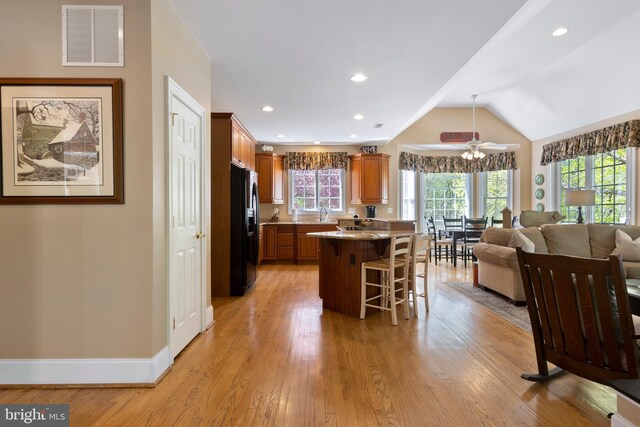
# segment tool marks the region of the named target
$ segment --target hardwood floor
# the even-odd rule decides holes
[[[274,425],[279,426],[323,425],[350,426],[362,425],[437,426],[513,425],[532,426],[609,425],[606,413],[615,411],[615,395],[609,388],[566,374],[548,384],[533,384],[520,379],[520,373],[536,369],[532,336],[440,282],[471,281],[471,268],[452,268],[443,262],[439,267],[430,266],[430,311],[426,316],[421,302],[418,318],[399,319],[397,328],[391,325],[389,312],[376,313],[363,320],[323,310],[317,294],[317,266],[270,265],[262,267],[256,288],[243,298],[214,298],[216,324],[188,346],[162,381],[154,389],[28,389],[0,390],[0,403],[71,403],[71,426],[111,425],[116,426]]]

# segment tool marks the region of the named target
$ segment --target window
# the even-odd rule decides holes
[[[401,219],[406,220],[415,220],[416,214],[416,206],[415,202],[416,196],[416,179],[415,181],[416,173],[412,171],[401,170]]]
[[[586,222],[601,223],[624,223],[631,219],[632,195],[626,190],[634,188],[632,184],[635,160],[631,159],[634,154],[632,149],[620,149],[614,151],[562,161],[557,164],[557,171],[559,180],[558,205],[562,214],[566,216],[563,222],[576,222],[578,214],[577,207],[565,205],[565,189],[584,189],[595,190],[596,194],[595,206],[583,207],[583,214]]]
[[[327,170],[290,170],[289,180],[291,184],[290,189],[290,207],[303,211],[317,211],[321,208],[327,208],[333,211],[343,211],[343,170],[339,169],[331,169]]]
[[[481,176],[482,181],[481,186],[481,197],[483,201],[483,215],[488,218],[502,219],[502,210],[506,207],[512,207],[512,179],[513,173],[509,170],[501,170],[499,171],[483,172]]]
[[[443,226],[442,221],[443,216],[448,218],[461,217],[467,213],[470,209],[468,201],[470,198],[470,191],[466,191],[470,186],[469,179],[470,175],[462,173],[430,173],[424,175],[424,194],[425,218],[433,217],[438,227]]]

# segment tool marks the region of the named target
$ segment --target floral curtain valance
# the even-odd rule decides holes
[[[626,122],[604,128],[591,132],[558,141],[544,145],[540,164],[543,166],[553,162],[557,162],[582,156],[592,155],[611,151],[623,148],[640,146],[640,120],[632,120]]]
[[[311,170],[334,169],[347,169],[348,157],[347,152],[287,152],[284,161],[284,166],[285,170]]]
[[[515,152],[509,152],[489,154],[482,159],[467,160],[459,156],[427,156],[405,152],[400,152],[400,164],[399,168],[402,170],[415,171],[425,173],[468,173],[503,170],[513,170],[517,169],[515,157]]]

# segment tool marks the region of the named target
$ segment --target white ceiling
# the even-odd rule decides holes
[[[471,93],[479,93],[477,101],[531,140],[554,135],[640,108],[640,90],[635,77],[640,64],[637,43],[640,39],[640,0],[526,0],[486,0],[482,2],[427,0],[326,0],[322,1],[278,0],[170,0],[212,60],[212,110],[235,112],[258,141],[274,143],[353,143],[386,142],[435,107],[471,106]],[[352,83],[348,76],[361,71],[370,77],[364,83]],[[555,39],[549,34],[560,25],[570,28],[569,34]],[[276,109],[268,114],[259,109],[268,104]],[[361,112],[366,118],[358,122],[351,117]],[[381,129],[373,129],[374,123],[385,123]]]

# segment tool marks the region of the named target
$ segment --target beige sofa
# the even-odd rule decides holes
[[[640,226],[626,225],[582,224],[548,224],[540,227],[530,227],[517,229],[534,243],[536,253],[559,254],[595,258],[607,258],[615,248],[615,229],[621,229],[633,239],[640,237]],[[491,228],[486,229],[480,241],[474,248],[474,254],[478,260],[478,281],[481,286],[491,289],[504,295],[511,299],[514,304],[523,304],[526,300],[518,265],[515,248],[507,247],[515,230],[511,229]],[[640,262],[623,261],[627,278],[634,279],[640,279]]]

